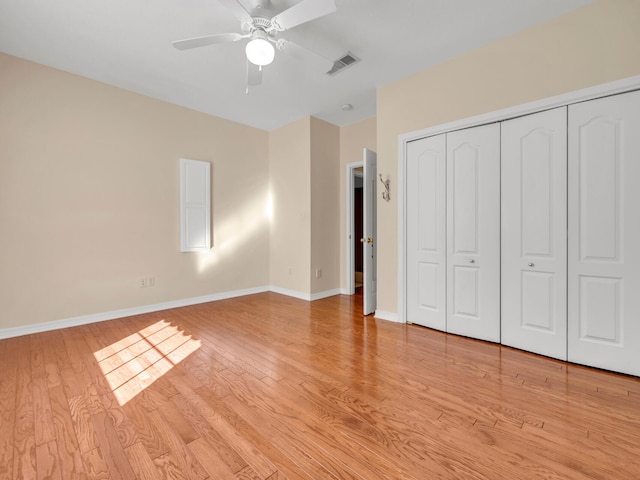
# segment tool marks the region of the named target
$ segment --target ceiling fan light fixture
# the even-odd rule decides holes
[[[275,52],[274,46],[267,40],[257,37],[248,42],[245,49],[247,58],[250,62],[258,66],[265,66],[270,64],[274,60]]]

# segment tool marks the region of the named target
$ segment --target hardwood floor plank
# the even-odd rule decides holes
[[[172,397],[172,399],[180,409],[188,420],[195,428],[199,435],[191,441],[204,438],[208,444],[213,446],[222,462],[226,464],[230,471],[235,472],[239,471],[247,465],[247,461],[240,456],[235,450],[204,417],[205,412],[191,408],[190,403],[184,399],[182,395]]]
[[[195,457],[191,453],[180,437],[165,420],[158,410],[149,413],[149,415],[169,449],[168,453],[153,460],[157,467],[166,475],[162,478],[174,478],[170,476],[181,472],[179,478],[185,478],[189,480],[202,480],[207,479],[208,475]]]
[[[68,403],[69,413],[78,443],[78,447],[81,453],[87,452],[93,450],[99,446],[94,424],[93,423],[90,410],[87,405],[87,398],[82,394],[68,398]]]
[[[277,471],[266,479],[267,480],[285,480],[287,477],[282,474],[282,472]]]
[[[133,445],[137,451],[140,445],[142,445],[146,453],[152,460],[167,453],[169,449],[165,442],[164,442],[157,429],[147,414],[148,411],[141,406],[139,401],[134,400],[127,403],[123,409],[138,435],[140,442]]]
[[[161,377],[155,382],[146,388],[135,397],[135,403],[145,410],[149,412],[156,410],[158,406],[169,402],[172,396],[178,394],[178,393],[170,382],[165,377]]]
[[[37,468],[36,447],[34,437],[32,436],[20,440],[20,444],[16,441],[13,452],[13,478],[18,479],[33,479],[37,477]]]
[[[61,344],[61,339],[59,331],[48,331],[40,334],[41,338],[40,347],[42,350],[42,355],[44,366],[44,371],[48,389],[62,384],[56,346]]]
[[[236,465],[242,467],[251,466],[252,470],[256,470],[263,479],[273,474],[277,469],[260,451],[251,441],[247,439],[230,424],[202,397],[185,382],[182,377],[173,377],[172,381],[181,394],[189,403],[183,407],[200,413],[202,417],[215,431],[220,439],[242,458],[243,465]]]
[[[59,459],[57,445],[55,441],[49,441],[51,442],[41,444],[36,447],[37,475],[37,480],[62,480],[63,478],[60,466],[57,459]]]
[[[637,480],[640,469],[640,378],[574,365],[501,346],[409,325],[402,325],[362,315],[361,297],[339,296],[308,302],[272,293],[262,294],[185,307],[0,341],[0,478],[179,479],[233,478],[278,480],[283,479],[421,480],[425,478],[487,480],[537,479],[576,480]]]
[[[339,431],[332,429],[337,424],[343,424],[343,419],[337,420],[330,415],[324,414],[318,419],[307,410],[301,412],[291,397],[280,390],[276,393],[270,391],[267,385],[249,376],[245,375],[234,380],[233,394],[223,400],[237,412],[250,419],[262,433],[278,439],[278,443],[283,445],[288,456],[298,465],[298,469],[303,471],[313,478],[358,478],[358,475],[347,465],[352,462],[358,463],[357,471],[366,472],[364,478],[371,479],[386,478],[375,470],[382,462],[375,462],[373,471],[366,467],[377,454],[363,451],[358,443],[350,441]],[[402,466],[396,465],[392,477],[409,479],[413,476],[406,474]],[[383,470],[388,470],[387,462],[393,464],[393,460],[383,455],[377,459],[385,458]],[[278,401],[272,401],[277,397]]]
[[[157,480],[159,477],[159,473],[147,452],[146,448],[141,443],[137,443],[125,449],[125,453],[134,472],[137,480]]]
[[[111,418],[105,411],[92,416],[93,422],[101,452],[108,471],[112,477],[135,480],[135,475],[124,452],[124,448],[119,439],[118,434]]]
[[[236,473],[235,478],[239,480],[260,480],[264,479],[250,466],[248,465],[240,471]]]
[[[235,350],[233,355],[228,354],[224,355],[227,359],[240,367],[246,372],[251,374],[257,378],[261,378],[268,376],[275,380],[279,380],[283,378],[278,372],[278,366],[268,355],[261,353],[265,343],[260,343],[253,341],[251,330],[247,330],[242,333],[246,341]],[[225,337],[237,335],[237,329],[242,328],[242,324],[237,323],[232,326],[222,324],[220,332],[225,334],[216,336],[208,335],[204,332],[199,333],[210,342],[207,342],[223,352],[228,351],[223,348]],[[202,320],[206,320],[206,313],[198,317]]]
[[[188,444],[188,448],[194,456],[203,467],[212,479],[229,480],[234,480],[236,477],[235,473],[229,465],[219,456],[217,447],[209,443],[203,438],[198,438]]]
[[[70,413],[68,401],[61,385],[49,389],[51,402],[59,466],[63,479],[82,479],[86,478],[86,473],[83,465],[81,453],[74,427],[73,419]]]
[[[499,422],[493,429],[485,429],[485,432],[491,435],[497,446],[508,446],[511,451],[517,453],[529,463],[529,467],[541,478],[583,478],[604,480],[614,478],[631,478],[623,470],[610,466],[603,469],[599,463],[600,454],[594,448],[586,448],[584,443],[581,448],[575,448],[576,444],[562,446],[555,441],[559,440],[541,429],[532,428],[528,429],[518,429],[507,423]],[[536,449],[533,445],[544,445],[545,449]]]
[[[282,422],[281,418],[268,418],[262,411],[247,408],[242,401],[234,397],[225,399],[233,409],[254,422],[261,422],[259,426],[261,433],[269,436],[280,445],[287,456],[295,465],[293,472],[287,472],[288,476],[296,477],[302,474],[314,478],[369,479],[374,480],[392,478],[414,480],[412,476],[406,474],[403,469],[395,470],[388,465],[387,459],[365,449],[360,445],[337,432],[328,439],[325,432],[318,438],[317,425],[310,427],[291,426],[288,422]]]
[[[287,455],[283,450],[283,445],[273,441],[272,436],[270,431],[262,433],[256,429],[256,425],[251,420],[238,413],[229,405],[222,399],[216,396],[214,392],[202,387],[196,393],[205,400],[208,406],[214,410],[238,435],[250,441],[256,450],[258,455],[262,455],[277,468],[280,475],[284,478],[296,479],[301,478],[306,480],[312,478],[302,472],[298,467]]]
[[[324,424],[328,424],[341,433],[344,438],[349,438],[351,443],[357,445],[381,458],[388,458],[387,462],[393,466],[396,457],[401,456],[409,461],[395,465],[396,470],[404,472],[404,476],[415,476],[419,478],[425,469],[432,475],[442,476],[447,472],[437,462],[438,453],[426,453],[424,447],[437,440],[433,437],[432,429],[442,423],[445,417],[456,427],[461,425],[471,427],[475,419],[470,416],[447,412],[434,418],[430,411],[425,418],[422,412],[410,414],[404,410],[404,404],[399,404],[389,407],[386,401],[381,403],[360,394],[326,393],[315,391],[311,384],[304,384],[296,387],[288,386],[289,393],[287,397],[298,395],[302,397],[298,403],[305,403],[313,407],[314,412],[319,412]],[[445,447],[454,450],[460,446],[460,439],[453,445],[439,444],[439,449]],[[282,390],[286,383],[280,382],[278,393],[283,394]],[[454,464],[453,456],[448,463]],[[403,412],[401,418],[397,412]],[[385,428],[392,424],[394,428]],[[372,425],[379,426],[372,429]]]
[[[19,337],[17,341],[16,358],[17,365],[16,374],[16,385],[15,418],[13,438],[13,477],[22,479],[37,478],[36,461],[35,427],[34,423],[32,377],[31,379],[29,337]]]
[[[200,384],[199,386],[191,385],[191,389],[197,389],[201,386],[205,386],[209,389],[213,391],[219,396],[224,396],[230,393],[229,389],[219,376],[219,371],[198,360],[190,363],[184,367],[188,372],[190,377],[195,378]]]
[[[43,352],[44,333],[30,336],[31,378],[31,383],[36,446],[48,443],[55,440],[55,430],[47,381]]]
[[[100,447],[95,447],[97,448],[82,453],[83,464],[87,473],[87,478],[91,480],[106,480],[120,478],[118,475],[118,471],[116,470],[113,477],[110,473],[109,468],[105,460]]]
[[[184,470],[184,462],[182,462],[181,458],[172,452],[170,452],[153,460],[157,470],[159,478],[177,480],[189,480],[191,477],[188,470]],[[207,474],[206,478],[209,478]]]
[[[14,338],[0,343],[0,364],[3,367],[0,376],[0,478],[12,478],[13,468],[13,455],[14,429],[16,421],[16,409],[17,369],[16,354],[17,342]]]
[[[34,375],[32,372],[31,386],[33,402],[33,408],[35,431],[35,439],[36,445],[40,445],[48,443],[55,440],[55,429],[48,389],[44,372]]]

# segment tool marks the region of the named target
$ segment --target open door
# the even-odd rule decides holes
[[[376,164],[377,160],[377,153],[365,148],[363,161],[364,165],[363,198],[363,236],[361,240],[363,243],[363,282],[364,298],[363,313],[367,315],[375,312],[376,306],[377,272],[377,248],[376,244],[377,234],[376,223],[377,219],[376,206],[377,168]]]

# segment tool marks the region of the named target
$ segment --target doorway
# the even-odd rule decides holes
[[[363,264],[363,244],[360,240],[363,236],[363,168],[361,167],[354,170],[354,187],[353,191],[354,197],[353,213],[354,229],[354,236],[352,240],[354,247],[355,256],[354,261],[354,287],[356,291],[363,286],[364,265]]]
[[[357,280],[360,280],[360,287],[363,282],[363,249],[360,240],[363,236],[363,219],[362,215],[363,207],[363,161],[346,164],[346,169],[346,239],[346,294],[353,295],[356,291],[356,286]],[[356,212],[356,203],[359,202],[360,207],[359,216]],[[356,262],[359,268],[360,275],[356,275]]]

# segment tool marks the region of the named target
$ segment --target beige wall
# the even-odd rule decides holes
[[[0,58],[0,325],[3,329],[246,288],[269,285],[269,226],[266,211],[269,184],[268,133],[185,109],[2,54]],[[209,254],[179,253],[179,164],[180,156],[212,162],[213,222],[214,247]],[[138,288],[139,277],[147,275],[155,277],[155,287]]]
[[[270,133],[270,174],[274,213],[271,228],[270,271],[271,285],[305,297],[339,288],[339,199],[338,176],[340,153],[340,128],[313,117],[306,117]],[[320,278],[315,277],[316,268],[321,270]]]
[[[0,330],[256,287],[274,286],[309,295],[339,288],[340,254],[340,128],[309,116],[269,133],[172,105],[0,53],[0,266]],[[179,253],[178,206],[179,178],[178,159],[184,157],[212,162],[213,248],[208,254]],[[139,288],[140,277],[154,276],[154,287]],[[323,269],[321,278],[315,279],[315,268]]]
[[[373,151],[377,151],[376,138],[376,117],[372,117],[340,128],[340,134],[339,196],[340,200],[339,211],[340,212],[339,219],[340,266],[339,279],[340,289],[346,289],[346,213],[346,165],[350,163],[359,162],[363,161],[363,149],[366,148]]]
[[[307,294],[311,292],[310,273],[311,243],[311,198],[310,187],[311,165],[311,117],[306,117],[270,133],[269,144],[271,191],[273,206],[273,217],[271,227],[270,272],[271,286]]]
[[[311,256],[310,260],[311,276],[311,294],[330,291],[339,288],[340,256],[340,230],[339,226],[340,210],[339,168],[340,164],[340,128],[336,126],[312,117],[311,122],[311,156]],[[321,270],[320,278],[316,278],[315,274],[317,269]]]
[[[594,4],[471,52],[402,80],[378,89],[377,100],[378,169],[391,175],[392,199],[389,203],[378,200],[378,309],[388,312],[397,312],[397,196],[393,194],[397,176],[398,135],[460,119],[640,74],[640,2],[636,0],[600,0]]]

